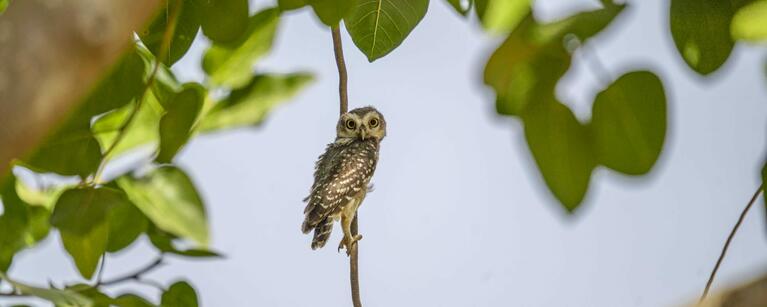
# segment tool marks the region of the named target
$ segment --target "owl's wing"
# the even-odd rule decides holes
[[[301,229],[306,233],[315,227],[323,220],[339,210],[354,196],[367,187],[369,181],[375,170],[377,159],[377,142],[355,142],[340,149],[324,162],[320,162],[318,166],[327,167],[327,173],[321,173],[321,179],[315,182],[315,186],[308,198],[308,203],[305,212],[306,217]],[[327,165],[322,163],[332,163]]]

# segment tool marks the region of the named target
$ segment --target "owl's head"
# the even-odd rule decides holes
[[[337,126],[337,138],[348,138],[365,140],[374,138],[379,141],[383,139],[386,135],[386,122],[382,114],[373,107],[368,106],[360,108],[354,109],[342,115],[339,120]]]

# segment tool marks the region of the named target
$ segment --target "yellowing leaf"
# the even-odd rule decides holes
[[[758,0],[739,9],[734,16],[731,25],[731,34],[734,39],[756,42],[767,40],[767,0]]]

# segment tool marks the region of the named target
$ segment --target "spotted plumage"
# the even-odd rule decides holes
[[[304,211],[305,217],[302,227],[303,233],[308,233],[314,230],[314,235],[311,247],[315,249],[323,247],[329,238],[332,231],[334,221],[341,220],[344,237],[338,248],[345,247],[349,252],[351,247],[361,236],[352,236],[350,230],[351,222],[368,191],[368,186],[376,168],[380,142],[386,136],[386,123],[381,113],[371,107],[357,108],[342,115],[338,122],[337,129],[337,136],[334,142],[328,145],[325,151],[319,158],[315,165],[314,180],[309,197],[303,200],[308,203]]]

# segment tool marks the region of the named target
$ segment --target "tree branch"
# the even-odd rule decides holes
[[[339,75],[339,86],[340,114],[342,115],[348,111],[348,105],[347,82],[348,77],[344,58],[339,25],[331,28],[333,41],[335,58]],[[360,295],[359,284],[358,255],[358,249],[359,241],[352,245],[350,253],[350,278],[352,299],[354,307],[362,307]],[[356,213],[350,229],[353,237],[358,234],[358,218]]]
[[[169,49],[175,29],[182,4],[181,0],[176,0],[176,4],[171,12],[167,26],[164,32],[159,51],[151,72],[145,86],[136,101],[136,105],[128,117],[118,129],[118,133],[115,139],[108,149],[104,152],[102,160],[93,178],[92,183],[98,183],[103,172],[109,160],[111,155],[120,143],[126,134],[126,130],[135,118],[141,107],[146,96],[154,82],[158,69],[162,62],[164,56]]]
[[[152,271],[158,267],[164,264],[164,259],[163,255],[161,255],[151,263],[142,268],[138,269],[136,272],[112,279],[111,280],[101,281],[93,286],[96,288],[102,286],[108,286],[124,282],[133,280],[137,281],[142,280],[142,276]]]
[[[705,300],[718,270],[725,256],[733,238],[743,221],[746,215],[755,202],[758,197],[763,191],[763,185],[762,183],[754,194],[749,202],[743,210],[736,223],[730,233],[724,245],[720,255],[711,273],[704,290],[700,298],[699,303]]]

